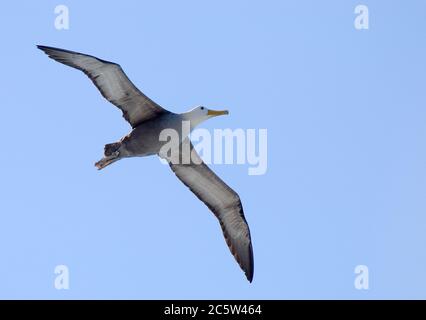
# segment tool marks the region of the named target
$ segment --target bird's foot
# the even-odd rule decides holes
[[[119,153],[120,152],[116,151],[109,156],[103,158],[99,161],[95,163],[95,166],[100,170],[104,168],[114,162],[118,160],[119,160]]]

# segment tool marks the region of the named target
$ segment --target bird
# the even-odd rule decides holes
[[[190,132],[199,124],[213,117],[229,114],[227,110],[213,110],[202,106],[198,106],[187,112],[179,114],[167,110],[156,103],[139,90],[129,79],[119,64],[103,60],[93,56],[73,51],[41,45],[36,46],[52,59],[84,72],[99,90],[103,97],[122,111],[124,119],[131,125],[131,132],[116,142],[105,144],[103,158],[94,164],[100,170],[123,158],[156,155],[166,160],[177,178],[193,192],[214,214],[218,220],[229,249],[250,283],[253,281],[254,263],[252,243],[250,231],[239,195],[208,167],[197,153],[188,136],[183,131],[183,122],[188,122]],[[167,129],[172,129],[180,133],[178,141],[166,152],[162,149],[168,141],[160,141],[161,132]]]

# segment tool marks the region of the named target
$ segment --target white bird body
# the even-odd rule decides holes
[[[207,115],[208,110],[203,107],[197,107],[190,111],[182,114],[171,113],[166,113],[155,118],[142,123],[132,130],[130,134],[124,137],[121,141],[123,145],[121,152],[123,157],[142,156],[158,154],[160,150],[167,141],[160,141],[161,132],[165,130],[172,130],[179,134],[179,141],[182,142],[191,131],[199,124],[211,117]]]

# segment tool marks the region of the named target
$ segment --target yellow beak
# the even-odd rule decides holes
[[[212,116],[216,116],[225,115],[229,114],[228,110],[217,111],[215,110],[208,110],[207,115]]]

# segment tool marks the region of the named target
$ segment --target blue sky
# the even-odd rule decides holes
[[[256,299],[319,298],[365,299],[386,298],[426,298],[426,142],[426,51],[424,38],[426,6],[422,1],[185,1],[122,1],[113,4],[102,1],[10,1],[2,3],[0,25],[2,40],[0,131],[1,137],[0,298],[44,298],[61,299],[94,298],[195,299],[210,298]],[[228,251],[214,216],[155,157],[123,160],[98,173],[93,165],[102,155],[104,144],[117,140],[130,130],[117,109],[104,100],[84,74],[52,61],[35,48],[36,43],[84,52],[121,64],[134,83],[159,104],[175,112],[183,112],[199,104],[230,109],[230,116],[213,119],[203,124],[202,128],[268,129],[268,173],[249,177],[246,165],[211,165],[214,170],[240,194],[252,234],[255,258],[254,283],[249,284]],[[54,28],[54,9],[60,3],[70,7],[70,29],[59,31]],[[354,29],[354,9],[360,3],[370,7],[370,30]],[[70,269],[70,290],[56,290],[54,267],[63,264]],[[358,290],[354,288],[354,267],[365,264],[369,269],[369,290]]]

